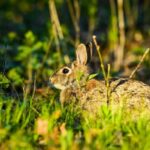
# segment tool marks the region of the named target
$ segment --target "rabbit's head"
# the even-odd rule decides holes
[[[58,89],[63,90],[68,87],[70,86],[74,86],[80,83],[80,81],[86,80],[89,74],[89,70],[87,64],[88,54],[87,52],[88,48],[83,44],[81,44],[77,46],[76,53],[76,60],[72,62],[72,63],[61,68],[53,74],[50,78],[50,82],[54,87]],[[90,56],[92,52],[92,50],[91,49],[90,52]]]

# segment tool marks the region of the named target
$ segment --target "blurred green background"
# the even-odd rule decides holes
[[[96,35],[101,48],[101,52],[104,58],[105,64],[110,63],[112,75],[117,75],[128,76],[138,63],[146,48],[150,46],[150,18],[149,14],[150,0],[93,0],[89,1],[83,0],[38,0],[1,0],[0,5],[0,79],[4,86],[7,82],[11,82],[15,87],[21,87],[24,85],[31,87],[35,78],[38,86],[46,86],[49,77],[53,72],[56,69],[64,63],[69,63],[74,57],[74,48],[81,42],[86,43],[92,40],[92,35]],[[137,78],[150,84],[150,56],[147,56],[141,68],[137,73]],[[93,57],[92,64],[96,73],[99,69],[99,61],[96,55]]]

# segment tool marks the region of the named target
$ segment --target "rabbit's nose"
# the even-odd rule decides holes
[[[54,83],[55,81],[54,77],[50,77],[49,79],[50,83]]]

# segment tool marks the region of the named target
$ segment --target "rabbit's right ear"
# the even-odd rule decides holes
[[[81,44],[78,45],[76,51],[76,58],[77,64],[84,65],[87,63],[87,56],[88,58],[87,54],[86,47],[85,45],[81,43]]]

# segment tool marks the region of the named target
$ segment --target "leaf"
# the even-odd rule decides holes
[[[32,48],[32,52],[37,50],[41,48],[42,48],[43,45],[41,41],[38,41],[38,42],[34,44]]]
[[[0,84],[7,84],[11,82],[1,73],[0,74]]]
[[[28,31],[25,35],[26,41],[27,44],[28,42],[28,45],[32,45],[35,41],[36,40],[35,36],[32,31]]]
[[[98,74],[99,73],[97,73],[89,75],[88,80],[95,78]]]
[[[23,79],[22,79],[20,74],[18,70],[18,68],[15,68],[11,69],[8,73],[8,77],[13,81],[15,85],[20,85],[18,84],[22,83]]]
[[[77,81],[80,81],[82,76],[84,75],[84,72],[82,71],[78,71],[77,74],[77,79],[76,77]]]
[[[17,56],[16,55],[16,60],[22,60],[27,58],[32,52],[32,51],[31,47],[23,45],[21,45],[21,47],[20,45],[18,49],[19,51],[19,52]]]

